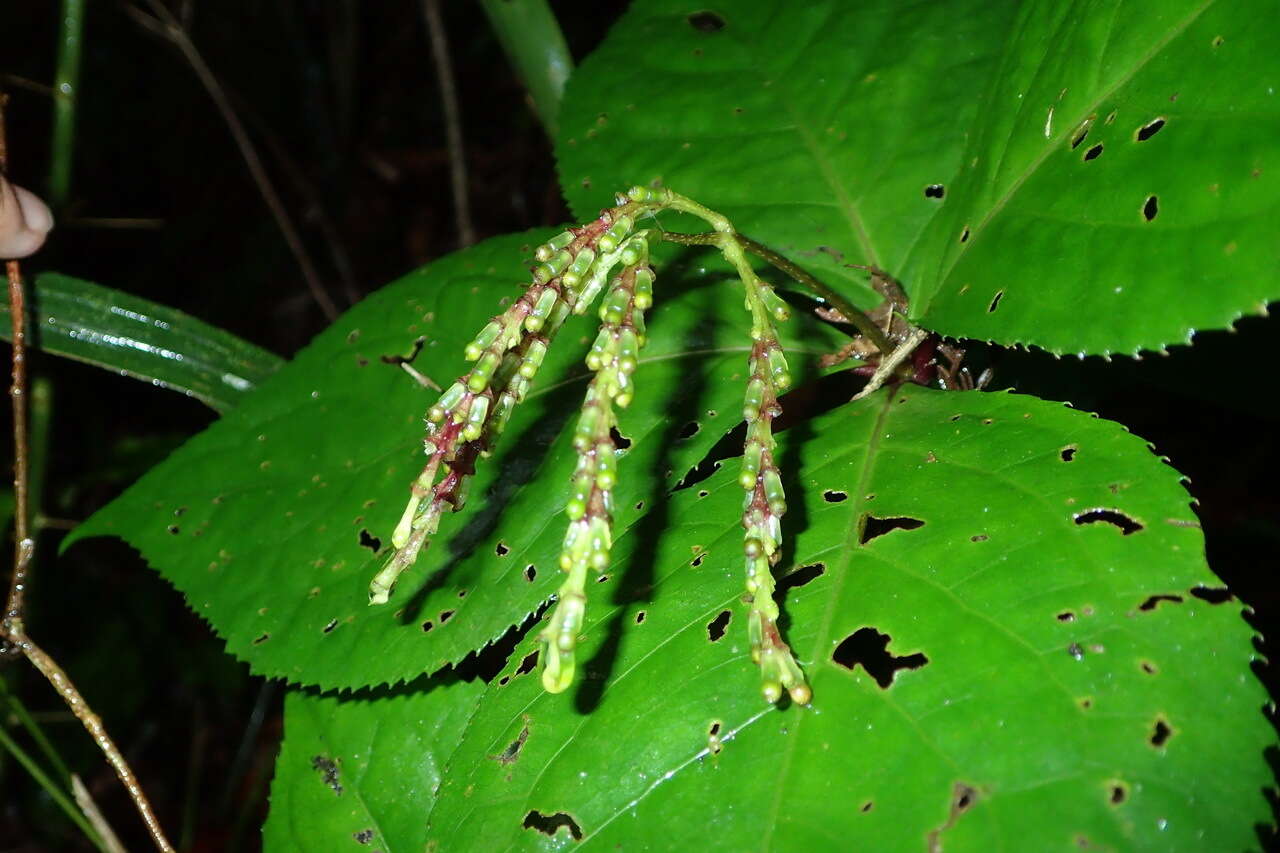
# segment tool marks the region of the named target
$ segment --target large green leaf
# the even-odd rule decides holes
[[[1280,58],[1259,22],[1280,18],[1277,0],[1228,3],[1194,0],[1160,4],[992,0],[904,5],[890,0],[858,4],[759,0],[709,8],[678,0],[638,1],[569,82],[557,148],[562,184],[577,211],[592,209],[592,193],[617,183],[658,181],[720,209],[740,227],[870,307],[875,301],[852,263],[874,263],[902,279],[921,323],[950,335],[1036,345],[1058,353],[1129,353],[1187,341],[1194,329],[1220,327],[1280,296],[1280,96]]]
[[[411,355],[420,336],[426,339],[412,365],[440,381],[462,372],[462,348],[528,273],[520,262],[546,233],[501,237],[450,257],[381,290],[345,315],[254,394],[79,528],[71,539],[108,534],[124,537],[171,582],[255,672],[328,687],[398,682],[451,663],[498,637],[547,599],[560,584],[557,560],[564,529],[562,508],[575,460],[564,426],[584,394],[586,370],[580,362],[593,327],[585,320],[571,320],[544,366],[530,398],[511,419],[500,450],[480,466],[467,511],[444,519],[436,543],[401,581],[388,606],[369,608],[366,587],[386,553],[375,556],[373,539],[386,544],[408,497],[408,485],[422,466],[422,415],[435,398],[382,356]],[[649,321],[650,341],[637,374],[638,396],[620,418],[620,433],[634,442],[621,464],[623,479],[616,492],[618,529],[631,527],[741,419],[741,395],[750,337],[740,289],[703,277],[700,287],[660,270],[658,302]],[[794,365],[803,376],[806,352],[835,349],[836,339],[814,320],[793,321]]]
[[[437,849],[558,849],[578,835],[586,849],[629,849],[804,850],[1243,849],[1256,845],[1253,824],[1271,819],[1260,789],[1271,780],[1261,751],[1276,739],[1261,711],[1267,695],[1247,669],[1255,655],[1237,604],[1226,604],[1203,560],[1201,534],[1177,474],[1121,427],[1057,405],[1010,394],[945,394],[914,388],[840,409],[784,435],[783,452],[793,467],[784,626],[814,688],[813,706],[779,709],[761,704],[742,626],[740,492],[732,469],[675,495],[666,511],[682,523],[659,536],[626,534],[618,544],[619,578],[598,588],[585,627],[585,681],[565,695],[544,694],[529,656],[538,646],[532,632],[489,688],[446,767],[440,792],[416,797]],[[333,706],[334,726],[376,728],[380,702]],[[385,850],[418,849],[419,835],[384,838]],[[366,788],[394,788],[396,777],[364,777]],[[428,709],[440,698],[435,690],[406,699]],[[414,748],[389,737],[376,748],[401,753]]]
[[[230,408],[282,365],[282,359],[225,331],[169,307],[107,287],[56,273],[44,273],[37,278],[29,296],[31,343],[47,352],[92,364],[190,395],[220,412]],[[0,296],[0,338],[7,340],[12,336],[8,292]]]
[[[416,689],[374,690],[358,697],[317,696],[313,691],[291,690],[285,701],[286,734],[272,782],[270,815],[263,829],[263,843],[266,850],[330,852],[343,849],[400,850],[422,851],[426,834],[425,815],[442,778],[443,766],[466,728],[482,685],[459,683],[446,687],[420,680]],[[422,692],[427,685],[437,689]]]

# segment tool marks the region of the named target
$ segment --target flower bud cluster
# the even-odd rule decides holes
[[[638,352],[645,342],[643,311],[652,304],[653,273],[647,262],[647,248],[640,234],[617,246],[624,269],[612,281],[600,308],[601,329],[585,360],[593,374],[572,439],[579,458],[566,508],[569,522],[560,558],[560,567],[568,574],[558,594],[558,605],[541,637],[544,644],[542,682],[548,692],[560,693],[572,683],[576,669],[575,650],[585,615],[587,578],[590,568],[602,573],[609,565],[612,542],[613,490],[617,482],[617,452],[611,431],[616,423],[614,407],[626,408],[633,396],[632,376],[637,366]]]
[[[780,558],[781,520],[787,509],[779,470],[774,457],[775,445],[771,424],[782,412],[777,396],[791,385],[790,373],[773,325],[773,319],[787,319],[786,306],[763,281],[754,278],[748,285],[747,304],[753,315],[753,344],[749,364],[749,377],[743,408],[747,434],[739,480],[745,492],[743,517],[746,588],[751,608],[747,622],[752,658],[761,668],[763,698],[770,703],[777,702],[785,689],[797,703],[807,704],[812,694],[777,627],[779,610],[774,598],[775,586],[771,570]]]
[[[473,364],[470,370],[447,388],[427,413],[424,448],[429,460],[411,486],[411,496],[390,540],[396,552],[370,584],[370,603],[385,603],[398,576],[414,562],[446,511],[460,511],[465,502],[467,485],[478,457],[487,454],[505,427],[513,411],[526,394],[557,331],[571,313],[583,313],[603,288],[614,266],[634,263],[647,254],[642,235],[633,235],[634,217],[645,208],[626,199],[617,207],[606,210],[594,222],[566,230],[536,249],[532,283],[518,300],[488,322],[465,348],[464,357]],[[637,339],[626,342],[635,350],[641,342]]]

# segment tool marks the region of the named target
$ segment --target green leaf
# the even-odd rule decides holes
[[[444,763],[465,730],[482,685],[462,683],[447,685],[421,681],[397,690],[380,690],[346,698],[295,689],[286,695],[284,717],[286,736],[275,767],[269,816],[263,830],[264,850],[326,852],[344,849],[422,850],[427,832],[424,816],[440,783]]]
[[[672,0],[638,1],[568,83],[557,150],[563,188],[575,209],[586,213],[598,188],[624,182],[660,182],[720,210],[748,235],[780,251],[868,309],[878,301],[853,263],[875,264],[901,280],[911,298],[911,316],[944,334],[1040,346],[1056,353],[1131,353],[1186,341],[1194,329],[1223,327],[1280,295],[1275,269],[1280,257],[1280,59],[1257,23],[1280,14],[1276,0],[1231,4],[1192,0],[1151,8],[1115,2],[1041,2],[863,3],[855,12],[836,0],[801,4],[756,0],[709,12]],[[1072,148],[1081,127],[1092,118],[1088,136]]]
[[[28,298],[32,344],[49,353],[75,359],[185,393],[221,412],[231,408],[248,392],[260,384],[284,363],[280,358],[233,335],[176,310],[129,294],[57,273],[45,273],[38,276]],[[0,298],[0,338],[11,340],[11,324],[7,290]]]
[[[69,539],[118,534],[140,551],[257,673],[328,687],[350,687],[406,680],[454,662],[505,633],[559,587],[558,557],[566,523],[562,511],[576,457],[564,426],[581,401],[587,373],[581,361],[595,326],[584,319],[571,320],[552,349],[528,400],[516,411],[494,456],[480,464],[466,511],[445,518],[434,544],[400,582],[388,606],[368,607],[367,585],[386,555],[386,546],[422,464],[423,414],[436,398],[383,356],[412,355],[418,337],[426,339],[412,366],[444,384],[463,370],[462,349],[528,273],[520,260],[552,232],[501,237],[448,257],[383,289],[343,316],[254,394],[80,527]],[[704,277],[701,282],[660,270],[648,344],[636,375],[637,397],[620,416],[620,433],[634,443],[620,462],[616,523],[621,531],[645,517],[658,498],[701,460],[722,435],[740,422],[750,326],[739,286]],[[808,318],[788,322],[794,368],[803,372],[808,356],[837,348],[837,336]]]
[[[617,543],[617,577],[599,588],[584,630],[585,679],[569,694],[546,695],[537,682],[532,631],[491,684],[449,762],[438,795],[419,800],[437,849],[553,849],[580,833],[584,849],[661,848],[691,837],[704,849],[1021,849],[1029,838],[1046,847],[1183,850],[1250,848],[1254,824],[1271,818],[1261,790],[1271,778],[1261,750],[1276,740],[1261,710],[1267,693],[1248,671],[1252,634],[1204,564],[1202,537],[1177,474],[1120,426],[1054,404],[1010,394],[946,394],[913,388],[845,407],[785,433],[780,448],[792,471],[783,626],[815,691],[813,706],[779,709],[761,704],[742,622],[741,492],[732,465],[673,497],[664,511],[680,526],[630,532]],[[362,706],[366,728],[376,726],[378,703]]]

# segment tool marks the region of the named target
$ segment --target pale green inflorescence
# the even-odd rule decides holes
[[[621,273],[612,279],[599,311],[602,326],[585,360],[593,375],[572,440],[579,457],[566,509],[569,522],[559,562],[567,576],[558,594],[558,604],[543,634],[543,685],[549,692],[560,693],[572,683],[576,668],[575,651],[586,610],[586,583],[589,571],[603,572],[609,566],[612,543],[613,490],[617,482],[617,450],[610,431],[616,424],[614,407],[627,407],[633,396],[632,376],[637,366],[638,352],[645,342],[643,312],[652,302],[653,271],[649,268],[647,243],[643,232],[616,244],[614,250],[623,266]]]

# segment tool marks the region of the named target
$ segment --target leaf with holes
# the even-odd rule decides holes
[[[813,705],[779,710],[760,702],[742,620],[741,491],[733,465],[682,491],[618,540],[615,576],[595,589],[583,640],[584,679],[568,694],[547,695],[538,684],[536,633],[530,633],[486,691],[448,763],[438,795],[420,799],[431,844],[489,849],[554,849],[575,838],[587,849],[668,847],[672,838],[696,838],[707,849],[1017,849],[1032,837],[1040,846],[1199,850],[1207,837],[1224,850],[1252,845],[1254,824],[1271,815],[1260,790],[1271,779],[1262,752],[1275,738],[1261,710],[1267,694],[1249,672],[1252,634],[1204,564],[1202,537],[1177,474],[1121,427],[1055,404],[1010,394],[944,394],[915,388],[872,398],[789,429],[779,447],[791,479],[783,589],[784,627],[814,689]],[[351,708],[375,728],[378,702]]]
[[[269,816],[263,830],[263,849],[322,853],[367,845],[372,849],[423,849],[426,828],[421,816],[439,784],[446,759],[467,727],[480,686],[463,682],[447,685],[422,679],[395,690],[379,689],[357,697],[318,696],[313,691],[293,689],[286,696],[284,710],[286,735],[275,765]]]
[[[459,660],[503,634],[552,595],[560,581],[557,560],[565,526],[562,511],[576,457],[564,424],[581,402],[587,372],[581,361],[593,324],[571,320],[554,346],[526,403],[517,410],[492,458],[481,463],[467,511],[445,518],[435,543],[401,581],[389,605],[369,608],[366,591],[408,496],[408,486],[422,466],[423,413],[436,398],[400,369],[402,360],[436,380],[449,380],[463,369],[462,348],[529,274],[520,262],[547,233],[496,238],[391,284],[349,312],[243,402],[78,529],[69,541],[93,535],[119,535],[139,550],[257,673],[331,688],[401,681]],[[741,392],[751,340],[740,289],[716,278],[660,271],[657,298],[636,380],[638,396],[620,416],[621,434],[630,442],[616,494],[619,530],[637,523],[667,488],[680,480],[741,417]],[[785,324],[795,367],[803,375],[812,356],[837,347],[837,335],[809,318]]]
[[[874,263],[903,281],[917,321],[944,334],[1043,347],[1055,353],[1132,353],[1187,341],[1195,329],[1222,328],[1280,296],[1275,269],[1280,260],[1280,58],[1258,21],[1280,17],[1277,0],[1227,4],[1193,0],[1162,4],[970,2],[917,4],[907,9],[890,0],[860,4],[856,14],[836,0],[801,4],[763,0],[697,13],[678,0],[648,0],[633,7],[568,84],[557,151],[563,188],[578,211],[589,210],[596,188],[621,181],[659,181],[714,204],[747,233],[777,248],[868,308],[878,301],[853,263]]]

